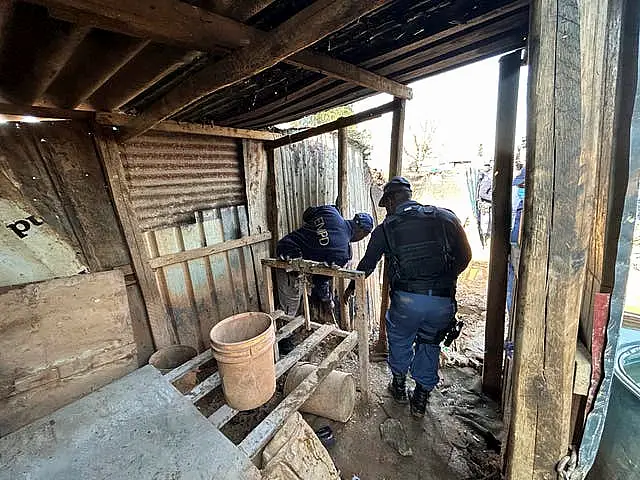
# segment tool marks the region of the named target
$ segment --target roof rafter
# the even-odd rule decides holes
[[[361,0],[354,2],[347,0],[318,0],[271,31],[265,34],[261,41],[206,67],[193,75],[154,103],[143,113],[131,121],[123,138],[127,139],[139,135],[164,119],[176,113],[186,106],[211,93],[245,79],[270,67],[301,50],[315,43],[331,33],[342,28],[349,23],[389,2],[389,0]]]
[[[222,1],[219,0],[211,2],[216,12],[239,21],[244,22],[248,20],[272,4],[276,0],[248,0]]]
[[[480,41],[509,30],[504,28],[510,21],[515,26],[521,15],[528,15],[526,10],[530,0],[518,0],[498,9],[472,19],[464,24],[456,25],[398,49],[372,58],[362,63],[361,66],[386,77],[391,76],[396,70],[395,65],[401,65],[408,58],[416,58],[421,55],[425,62],[453,50],[467,46],[476,41]],[[325,91],[326,98],[341,95],[350,90],[350,86],[333,82],[328,78],[324,78],[288,95],[285,102],[280,98],[247,112],[236,115],[225,119],[226,124],[247,123],[255,120],[259,122],[266,121],[277,109],[281,114],[283,108],[288,109],[295,105],[301,107],[304,101],[321,91]],[[330,91],[326,88],[331,86]]]
[[[222,47],[229,49],[240,48],[250,44],[259,45],[271,34],[246,25],[238,21],[201,8],[194,7],[177,0],[112,0],[108,2],[104,0],[28,0],[49,8],[52,15],[65,20],[133,36],[141,36],[162,43],[169,43],[187,48],[219,54],[223,53]],[[286,63],[358,85],[398,97],[410,99],[412,95],[411,89],[405,85],[391,80],[362,68],[312,51],[305,51],[283,59]],[[267,0],[246,0],[220,9],[239,19],[246,20],[249,11],[259,11],[271,2]],[[244,4],[249,10],[239,10]]]

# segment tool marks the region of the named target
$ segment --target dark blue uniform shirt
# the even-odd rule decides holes
[[[326,205],[317,207],[310,207],[303,214],[303,226],[282,238],[278,243],[276,252],[278,256],[294,258],[301,258],[314,261],[332,263],[343,266],[351,259],[351,249],[350,245],[354,232],[354,227],[351,220],[345,220],[334,206]]]
[[[354,225],[352,220],[345,220],[335,206],[329,205],[310,207],[303,214],[303,226],[282,238],[277,245],[277,255],[292,258],[299,258],[343,266],[347,264],[352,255],[350,243],[354,234]],[[331,296],[329,285],[329,277],[315,275],[313,279],[314,287],[312,291],[312,295],[324,301],[330,300]]]
[[[467,266],[471,259],[471,250],[462,226],[454,213],[446,209],[438,208],[439,215],[442,219],[453,259],[453,263],[451,271],[446,273],[440,280],[440,283],[444,282],[448,286],[455,286],[456,278]],[[372,273],[383,254],[388,255],[391,253],[385,237],[382,225],[378,225],[372,233],[365,255],[359,263],[357,269],[365,272],[368,277]],[[401,213],[405,208],[420,205],[416,202],[411,200],[402,204],[396,209],[396,213]],[[430,272],[424,272],[427,277]]]

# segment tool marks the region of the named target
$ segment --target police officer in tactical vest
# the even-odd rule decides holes
[[[411,186],[404,177],[394,177],[385,185],[379,206],[386,208],[387,215],[383,223],[373,231],[366,253],[357,268],[370,276],[383,254],[389,266],[391,293],[390,308],[386,315],[386,320],[389,348],[388,362],[394,378],[388,388],[396,401],[403,404],[410,403],[411,413],[418,418],[424,416],[429,393],[437,385],[440,344],[448,333],[455,329],[456,302],[455,298],[457,277],[467,266],[471,259],[471,250],[463,228],[453,212],[433,206],[424,206],[411,200]],[[406,376],[409,371],[416,383],[416,387],[408,400],[406,389]],[[353,281],[345,293],[345,299],[353,294],[354,286]]]

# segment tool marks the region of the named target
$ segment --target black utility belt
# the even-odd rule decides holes
[[[413,286],[407,283],[403,282],[395,282],[393,285],[393,289],[411,293],[432,296],[444,297],[451,298],[455,298],[455,289],[451,288],[425,288]]]

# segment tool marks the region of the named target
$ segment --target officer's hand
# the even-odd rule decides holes
[[[349,302],[350,298],[354,295],[355,289],[355,283],[351,282],[347,288],[345,290],[343,297],[343,303],[346,304]]]

